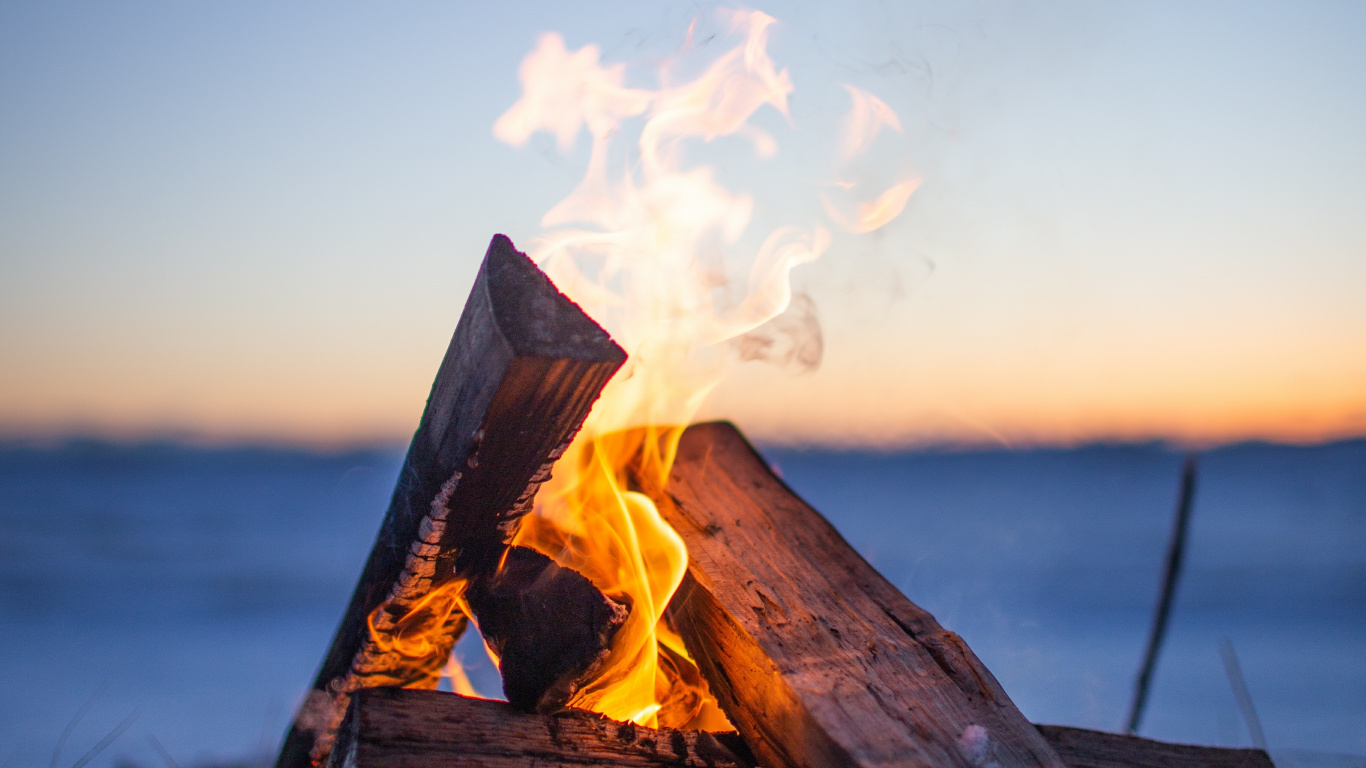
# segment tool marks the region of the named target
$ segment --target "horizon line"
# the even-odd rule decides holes
[[[1157,447],[1172,453],[1204,452],[1251,445],[1292,448],[1313,448],[1366,441],[1366,431],[1324,435],[1307,439],[1268,435],[1254,435],[1224,439],[1193,439],[1188,436],[1155,434],[1147,436],[1096,435],[1083,437],[1034,435],[1028,438],[992,439],[981,435],[897,440],[857,439],[850,436],[840,439],[784,438],[746,433],[742,426],[741,431],[758,449],[806,452],[841,453],[951,453],[1061,451],[1094,448]],[[85,444],[127,450],[160,446],[201,451],[259,450],[334,455],[370,451],[399,451],[407,448],[410,438],[393,435],[358,436],[341,438],[308,437],[303,435],[229,434],[207,430],[175,429],[120,430],[80,428],[45,430],[10,430],[0,425],[0,450],[60,450]],[[706,419],[698,423],[728,419]]]

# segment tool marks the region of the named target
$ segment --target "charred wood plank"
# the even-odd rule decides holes
[[[382,688],[360,691],[353,697],[328,768],[446,768],[456,765],[472,768],[545,768],[598,766],[616,768],[657,768],[664,766],[747,768],[752,765],[742,742],[733,734],[713,734],[701,731],[657,730],[612,720],[581,710],[567,710],[553,714],[524,714],[504,703],[433,691]]]
[[[492,240],[437,375],[371,554],[310,692],[295,719],[276,768],[300,768],[325,760],[351,693],[364,688],[390,685],[433,688],[467,617],[455,606],[461,600],[496,591],[508,594],[525,567],[502,582],[493,582],[520,518],[531,508],[534,494],[582,424],[603,386],[625,360],[625,352],[503,236]],[[605,645],[624,618],[625,608],[606,600],[573,570],[541,568],[535,575],[557,582],[545,591],[578,596],[552,614],[516,613],[521,621],[547,625],[524,630],[536,635],[554,630],[583,632],[576,648],[590,651],[584,659],[549,659],[560,674],[581,673],[596,661],[590,645]],[[511,654],[500,660],[506,669],[546,669],[545,649],[531,649],[530,659]],[[550,687],[573,687],[562,680],[540,681]],[[546,587],[534,578],[524,587]],[[519,700],[539,697],[519,692]]]
[[[778,479],[735,427],[725,422],[690,426],[682,436],[660,511],[682,537],[690,553],[687,573],[667,612],[727,715],[762,763],[769,768],[855,766],[1062,768],[1062,762],[963,641],[903,596],[848,545],[833,527]]]
[[[561,567],[545,555],[525,547],[511,547],[503,565],[493,578],[481,580],[469,596],[470,605],[478,620],[480,631],[499,659],[505,697],[516,708],[523,711],[554,711],[560,709],[609,654],[611,638],[626,619],[627,608],[604,596],[586,577],[571,569]]]
[[[754,758],[736,734],[649,728],[618,722],[577,709],[551,714],[524,714],[504,703],[432,691],[383,688],[360,691],[353,697],[328,768],[418,768],[456,765],[489,768],[584,766],[640,767],[669,766],[754,766]],[[1070,727],[1040,725],[1035,727],[1070,768],[1274,768],[1265,751],[1182,745]]]
[[[1137,737],[1062,726],[1038,725],[1038,730],[1070,768],[1274,768],[1266,752],[1260,749],[1238,748],[1221,748],[1168,743]]]

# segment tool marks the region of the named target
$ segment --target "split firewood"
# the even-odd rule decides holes
[[[1262,749],[1230,749],[1219,746],[1195,746],[1157,741],[1124,734],[1114,734],[1064,726],[1035,726],[1070,768],[1273,768],[1272,759]]]
[[[624,351],[503,236],[494,236],[437,375],[374,546],[312,690],[296,716],[276,768],[302,768],[325,761],[350,695],[359,689],[382,686],[434,688],[453,645],[469,619],[460,607],[475,603],[491,613],[489,642],[505,649],[500,662],[504,676],[518,682],[515,701],[524,706],[558,706],[602,657],[629,609],[599,594],[581,575],[519,551],[507,558],[515,567],[499,576],[511,537],[539,487],[582,424],[606,382],[626,360]],[[507,640],[523,633],[532,637],[562,636],[557,644],[532,646]],[[505,610],[503,600],[522,606]]]
[[[926,766],[966,768],[1061,768],[1059,757],[1021,713],[960,637],[943,629],[932,616],[909,601],[857,554],[828,522],[784,485],[731,424],[710,422],[686,429],[660,505],[662,514],[682,537],[690,553],[687,573],[667,612],[728,717],[766,768],[829,768],[833,766]]]
[[[511,548],[503,566],[492,579],[482,580],[468,598],[486,643],[500,660],[504,694],[514,707],[523,711],[554,711],[560,709],[573,695],[595,664],[605,660],[612,637],[626,618],[627,608],[602,595],[586,577],[571,569],[561,567],[542,553],[521,546]]]
[[[1260,749],[1242,748],[1222,748],[1168,743],[1132,736],[1061,726],[1040,725],[1036,727],[1070,768],[1273,768],[1273,764],[1266,752]]]
[[[657,730],[612,720],[581,710],[566,710],[552,714],[524,714],[504,703],[433,691],[381,688],[356,692],[341,728],[329,768],[445,768],[458,765],[474,768],[590,768],[646,768],[679,767],[750,768],[753,764],[744,745],[736,735],[666,729]]]

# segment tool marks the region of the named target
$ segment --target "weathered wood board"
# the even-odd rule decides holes
[[[524,714],[503,703],[431,691],[395,689],[371,689],[356,693],[343,723],[329,768],[542,768],[598,766],[605,768],[653,768],[657,766],[753,766],[753,757],[736,734],[646,728],[613,721],[577,709],[549,715]],[[1190,746],[1062,726],[1035,726],[1069,768],[1274,768],[1264,751]]]
[[[690,556],[687,574],[666,615],[682,637],[725,712],[762,763],[770,768],[892,767],[945,768],[1061,768],[1059,757],[1025,718],[965,643],[902,595],[851,548],[828,522],[784,485],[735,428],[726,422],[693,425],[683,433],[660,511],[684,539]]]
[[[351,692],[385,684],[434,688],[449,651],[467,620],[460,612],[431,608],[433,589],[460,579],[476,592],[487,587],[522,515],[529,511],[536,491],[582,424],[603,386],[625,361],[625,354],[583,310],[562,294],[505,236],[494,236],[434,382],[422,419],[414,436],[373,549],[307,700],[296,717],[276,768],[302,768],[325,759]],[[559,632],[582,630],[586,637],[574,647],[603,646],[624,618],[624,607],[608,601],[577,574],[564,568],[552,572],[580,596],[563,610],[587,612],[581,621],[546,613],[529,613],[529,620],[548,622]],[[563,674],[578,674],[597,660],[591,654],[570,664],[535,654],[557,649],[540,644],[526,649],[531,658],[504,657],[503,665],[539,671],[559,665]],[[419,618],[440,624],[433,643],[377,644],[370,628],[401,637],[405,618],[423,611]]]
[[[1038,729],[1070,768],[1275,768],[1264,750],[1247,748],[1221,748],[1167,743],[1138,737],[1063,726],[1039,725]]]
[[[749,768],[744,749],[734,734],[710,734],[702,731],[656,730],[610,720],[579,709],[552,714],[524,714],[504,703],[432,691],[393,689],[373,689],[357,692],[344,722],[328,768],[559,768],[599,766],[603,768],[651,768],[683,766],[725,768]]]

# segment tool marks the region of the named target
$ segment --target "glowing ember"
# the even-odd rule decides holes
[[[558,34],[545,34],[520,67],[524,96],[495,123],[495,137],[518,146],[540,131],[554,136],[562,152],[570,152],[585,126],[593,141],[586,176],[575,190],[542,218],[547,232],[530,254],[558,286],[608,329],[631,357],[608,385],[584,427],[537,496],[535,512],[523,522],[515,541],[582,573],[605,594],[632,606],[601,673],[579,691],[570,704],[646,725],[729,728],[679,639],[662,621],[664,609],[684,575],[688,552],[657,511],[680,434],[719,379],[728,349],[746,358],[760,356],[742,338],[785,311],[792,300],[789,271],[820,256],[832,239],[826,228],[781,227],[752,242],[746,291],[738,300],[727,300],[725,273],[715,258],[734,259],[753,217],[752,198],[723,188],[713,168],[685,163],[685,142],[734,136],[745,140],[762,159],[778,153],[776,139],[748,121],[766,107],[788,119],[789,74],[771,61],[765,47],[774,19],[760,12],[725,12],[722,25],[738,42],[692,79],[671,85],[674,60],[661,66],[659,89],[626,88],[624,66],[601,64],[596,46],[569,52]],[[871,95],[850,87],[854,103],[837,156],[843,162],[864,151],[882,128],[901,129],[893,110]],[[871,232],[898,216],[918,182],[905,180],[845,214],[828,197],[823,200],[832,221],[854,233]],[[614,151],[631,159],[613,173]],[[446,673],[455,681],[463,676],[454,660]],[[621,148],[626,136],[636,136],[635,147]],[[681,52],[692,52],[691,33]]]

